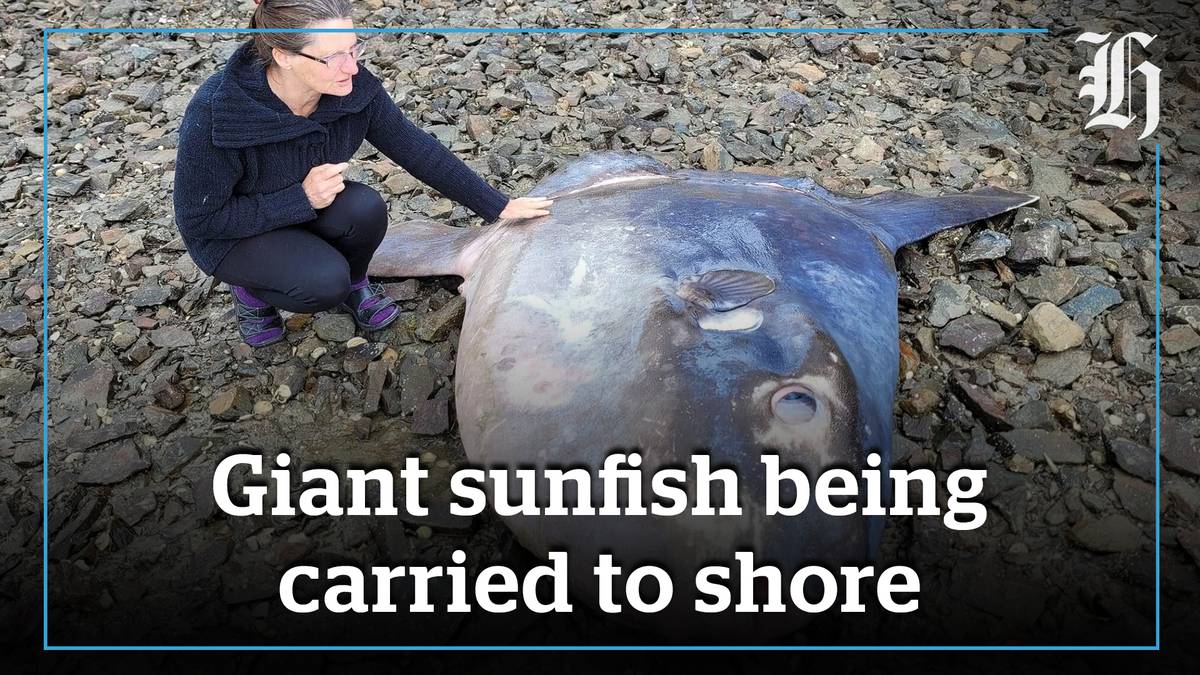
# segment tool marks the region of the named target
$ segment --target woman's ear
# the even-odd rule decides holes
[[[276,47],[272,47],[272,55],[273,59],[278,66],[283,69],[288,70],[292,69],[294,56],[290,53]]]

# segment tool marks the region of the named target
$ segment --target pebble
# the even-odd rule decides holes
[[[1200,346],[1200,333],[1188,325],[1177,325],[1166,329],[1161,335],[1162,348],[1167,355],[1175,355],[1190,351]]]
[[[1014,265],[1052,265],[1057,261],[1062,248],[1060,231],[1053,224],[1040,224],[1031,229],[1013,234],[1011,247],[1006,256]]]
[[[15,306],[11,306],[0,311],[0,332],[9,335],[17,334],[27,329],[30,325],[29,317],[23,308]]]
[[[149,336],[151,343],[158,347],[167,348],[177,348],[181,347],[192,346],[196,344],[195,338],[191,332],[184,328],[177,326],[167,326],[150,331]]]
[[[1060,308],[1068,316],[1085,329],[1090,326],[1093,321],[1108,309],[1121,303],[1122,297],[1119,291],[1101,284],[1096,284],[1065,303]]]
[[[1089,199],[1077,199],[1065,204],[1069,210],[1103,231],[1112,231],[1123,230],[1127,228],[1127,223],[1118,215],[1098,201]]]
[[[426,342],[437,342],[446,339],[451,329],[460,324],[465,313],[465,299],[460,296],[455,296],[439,309],[435,311],[422,316],[415,332],[417,338]]]
[[[1085,336],[1083,329],[1052,303],[1044,302],[1032,308],[1022,324],[1022,335],[1026,337],[1042,352],[1060,352],[1081,345]]]
[[[1012,241],[1008,236],[990,229],[985,229],[974,235],[958,253],[959,262],[972,262],[998,259],[1005,256],[1012,245]]]
[[[931,292],[933,301],[926,319],[929,324],[938,327],[943,327],[952,320],[967,314],[970,309],[968,302],[971,294],[969,286],[958,284],[942,279],[937,279],[932,283]]]
[[[33,373],[23,371],[19,369],[11,368],[0,368],[0,396],[11,396],[28,392],[31,388],[35,379]]]
[[[356,326],[352,317],[346,314],[326,312],[317,316],[313,322],[313,328],[317,336],[323,340],[336,343],[344,343],[354,337]]]
[[[106,448],[94,451],[88,456],[76,479],[78,483],[85,485],[110,485],[121,482],[134,474],[148,469],[151,465],[141,457],[137,448],[132,442],[127,441]]]
[[[977,315],[968,315],[953,320],[937,334],[938,344],[956,349],[973,358],[983,356],[1006,342],[1006,336],[1002,327],[993,320]]]
[[[1110,514],[1099,518],[1087,517],[1070,529],[1072,540],[1083,548],[1100,553],[1116,553],[1136,550],[1140,545],[1142,535],[1137,526],[1125,516],[1118,514]]]
[[[1091,356],[1088,351],[1077,349],[1070,349],[1055,353],[1045,353],[1038,355],[1037,360],[1030,374],[1035,378],[1046,380],[1059,389],[1066,389],[1086,372],[1092,361]]]
[[[249,392],[239,386],[232,386],[218,393],[209,403],[209,414],[216,419],[226,421],[233,421],[246,414],[253,413],[254,401]]]
[[[1013,451],[1034,461],[1041,461],[1046,458],[1057,464],[1081,464],[1086,462],[1087,455],[1083,447],[1068,434],[1064,432],[1035,429],[1019,429],[1000,433],[1002,437],[1011,447]]]

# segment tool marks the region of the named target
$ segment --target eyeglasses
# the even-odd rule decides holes
[[[353,61],[355,62],[361,60],[365,51],[366,43],[365,39],[359,39],[351,49],[347,51],[342,51],[320,58],[298,51],[293,53],[323,64],[328,67],[339,69],[347,65]]]

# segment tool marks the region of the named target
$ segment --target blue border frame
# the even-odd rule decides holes
[[[49,322],[48,258],[50,249],[48,184],[50,162],[48,140],[49,78],[48,39],[54,33],[96,34],[113,33],[263,33],[316,32],[399,33],[451,34],[456,33],[559,33],[578,34],[657,33],[737,34],[741,33],[924,34],[1047,34],[1050,29],[1034,28],[648,28],[633,27],[609,28],[429,28],[277,29],[220,28],[46,28],[42,29],[43,106],[42,119],[43,141],[42,356],[43,506],[42,523],[43,555],[43,651],[607,651],[614,650],[643,651],[1161,651],[1161,411],[1161,289],[1160,144],[1155,146],[1155,563],[1155,641],[1153,645],[723,645],[53,645],[49,644],[48,598],[49,560],[48,556],[49,466],[48,441],[48,395],[45,383],[49,381],[47,330]]]

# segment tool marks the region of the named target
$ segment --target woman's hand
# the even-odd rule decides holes
[[[549,214],[548,207],[553,203],[553,199],[530,197],[523,197],[510,200],[501,213],[499,218],[512,219],[519,219],[532,218]]]
[[[314,209],[326,208],[345,187],[341,173],[348,167],[348,161],[337,164],[323,164],[312,168],[307,175],[302,184],[305,193]]]

